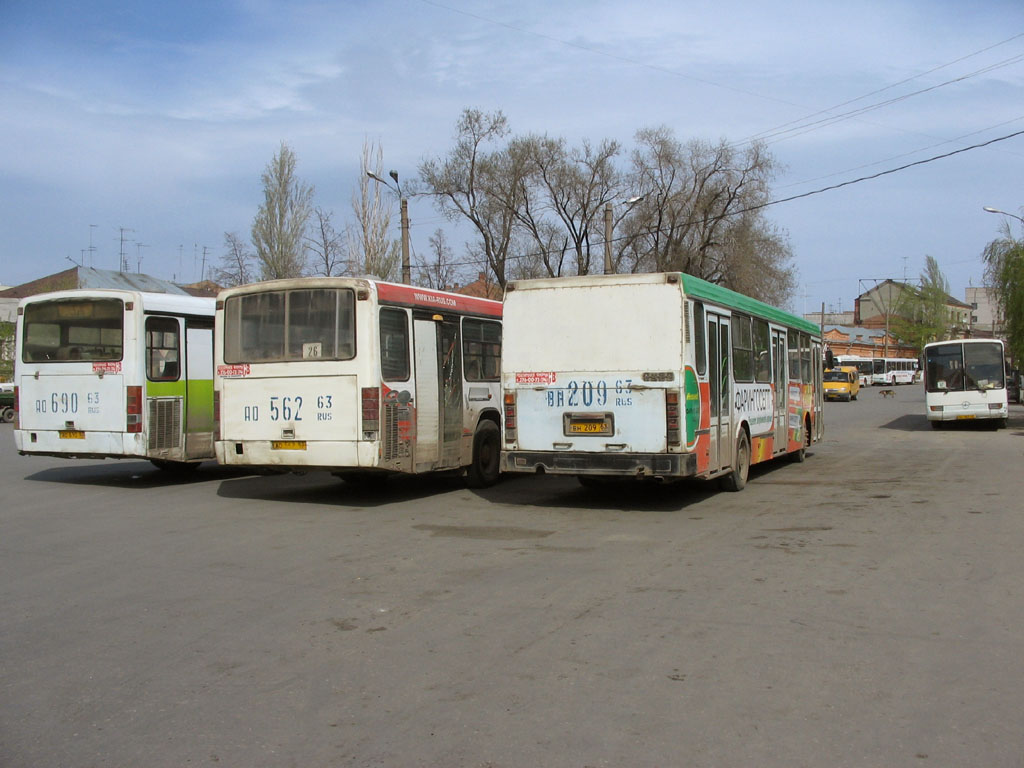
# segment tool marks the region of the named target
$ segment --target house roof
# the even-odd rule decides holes
[[[143,274],[122,272],[84,267],[73,267],[67,270],[16,286],[0,292],[0,298],[21,298],[60,290],[79,289],[114,289],[182,295],[189,295],[187,291],[169,281]]]

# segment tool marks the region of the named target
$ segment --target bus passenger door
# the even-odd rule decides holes
[[[774,366],[773,380],[775,393],[774,410],[774,424],[773,453],[780,453],[786,451],[788,444],[788,367],[785,340],[785,332],[772,331],[772,342]]]
[[[710,388],[709,396],[710,404],[710,444],[709,471],[715,472],[731,465],[732,457],[730,418],[731,395],[729,368],[730,363],[729,318],[708,313],[708,373]]]
[[[414,463],[416,471],[425,471],[436,467],[439,455],[439,387],[437,341],[437,325],[435,321],[415,318],[414,323],[414,337],[416,438],[414,453]]]
[[[459,340],[458,326],[456,322],[415,319],[416,413],[417,430],[416,435],[415,464],[418,472],[430,469],[460,466],[460,453],[463,423],[462,406],[461,346]]]
[[[213,440],[214,434],[213,403],[213,320],[186,319],[186,348],[185,437],[185,457],[189,459],[200,458],[212,458],[214,454]]]
[[[461,467],[461,445],[463,429],[463,402],[461,344],[458,322],[447,322],[438,323],[440,355],[440,385],[442,420],[442,467]]]

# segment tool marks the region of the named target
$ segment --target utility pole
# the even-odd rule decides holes
[[[604,254],[604,274],[611,274],[613,270],[612,259],[613,215],[611,202],[606,202],[604,209],[604,237],[605,241]]]

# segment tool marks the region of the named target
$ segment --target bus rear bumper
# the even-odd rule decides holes
[[[696,475],[696,455],[679,453],[644,454],[640,453],[616,454],[577,452],[503,451],[501,457],[501,470],[507,472],[541,473],[630,477],[688,477]]]

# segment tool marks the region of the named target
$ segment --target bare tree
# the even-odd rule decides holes
[[[508,135],[507,120],[501,111],[488,114],[472,109],[465,109],[457,124],[457,138],[455,147],[446,157],[427,160],[420,165],[419,174],[430,193],[434,194],[437,207],[451,219],[463,217],[476,229],[477,241],[470,246],[485,262],[500,286],[504,288],[518,218],[516,212],[522,201],[523,181],[528,173],[526,157],[506,148],[487,153],[483,147]]]
[[[756,143],[741,151],[723,141],[716,145],[695,141],[681,145],[668,128],[640,130],[632,159],[631,186],[642,199],[630,215],[618,257],[634,271],[683,271],[741,291],[775,298],[791,289],[792,274],[788,264],[791,258],[785,236],[766,223],[758,211],[769,200],[770,184],[776,171],[775,161],[762,145]],[[760,275],[765,269],[776,270],[774,274]]]
[[[401,256],[401,241],[390,237],[392,213],[392,202],[381,185],[369,177],[368,172],[373,172],[378,178],[382,175],[383,149],[366,140],[363,145],[358,191],[353,195],[352,206],[355,216],[355,224],[347,230],[348,251],[350,260],[349,269],[352,274],[371,275],[390,280],[396,278]]]
[[[255,276],[253,262],[254,254],[247,244],[237,232],[224,232],[224,239],[225,253],[221,256],[220,267],[214,269],[212,276],[217,283],[223,286],[228,287],[246,284],[253,281]]]
[[[578,148],[567,148],[563,139],[532,136],[513,142],[513,151],[523,152],[527,158],[529,175],[525,181],[528,186],[522,196],[525,202],[518,210],[520,222],[544,254],[543,263],[550,276],[559,276],[563,273],[566,255],[572,253],[572,273],[583,275],[592,272],[595,245],[603,252],[603,207],[617,195],[620,183],[614,160],[621,149],[616,141],[603,140],[595,147],[587,140]]]
[[[345,233],[339,233],[335,230],[331,221],[333,213],[324,210],[319,206],[314,209],[309,233],[305,239],[307,249],[311,256],[313,274],[327,276],[341,274],[345,265]]]
[[[415,261],[415,283],[422,286],[442,290],[449,290],[457,283],[463,280],[462,271],[459,265],[455,263],[452,249],[448,244],[446,234],[439,227],[429,239],[430,251],[429,260],[416,256]]]
[[[302,182],[295,177],[296,155],[283,141],[280,148],[262,174],[264,190],[264,200],[252,225],[252,239],[261,268],[262,279],[272,279],[301,276],[305,270],[303,240],[305,231],[312,209],[313,187]]]

